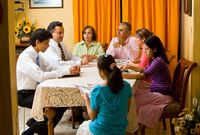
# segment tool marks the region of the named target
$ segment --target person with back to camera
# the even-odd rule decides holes
[[[140,74],[123,74],[123,78],[136,79],[137,79],[133,86],[135,100],[137,111],[139,127],[139,129],[136,133],[143,135],[145,134],[145,127],[148,127],[153,128],[160,118],[161,115],[163,111],[164,107],[172,101],[172,97],[171,97],[173,93],[172,88],[172,83],[170,75],[169,67],[168,66],[169,62],[163,45],[161,41],[157,36],[154,35],[149,37],[144,41],[145,45],[144,47],[146,56],[148,57],[150,62],[148,67],[144,69],[141,69]],[[144,80],[147,78],[151,78],[151,82]]]
[[[97,38],[96,32],[93,27],[88,25],[89,26],[85,26],[82,32],[82,38],[83,40],[76,44],[73,52],[73,55],[80,57],[84,57],[85,56],[89,58],[87,59],[96,59],[100,56],[104,54],[105,54],[105,53],[100,43],[96,41],[96,37]]]
[[[18,105],[22,107],[26,107],[31,109],[33,104],[33,100],[35,95],[36,88],[38,84],[48,79],[61,77],[65,75],[73,74],[77,74],[80,73],[80,67],[73,66],[71,67],[59,67],[50,65],[42,56],[40,52],[44,52],[48,47],[49,45],[49,41],[52,36],[47,30],[43,29],[37,29],[37,30],[33,32],[30,38],[30,46],[23,51],[20,55],[17,61],[16,69],[17,85],[17,89]],[[21,134],[23,135],[34,135],[32,134],[37,133],[40,135],[46,135],[48,134],[47,123],[47,118],[48,117],[44,116],[44,121],[39,122],[32,118],[31,118],[27,121],[27,125],[30,127]],[[56,114],[53,121],[54,123],[54,127],[55,127],[62,117],[67,108],[61,108],[63,107],[59,108],[55,109]]]
[[[81,93],[85,101],[86,106],[90,120],[85,122],[81,124],[77,132],[77,135],[125,135],[128,121],[127,120],[127,114],[129,110],[131,99],[132,94],[131,89],[131,87],[129,83],[125,81],[123,81],[122,75],[120,70],[116,65],[116,63],[113,57],[113,56],[105,54],[105,55],[100,56],[97,61],[98,72],[100,77],[103,79],[103,83],[97,85],[91,90],[90,97],[85,93]]]

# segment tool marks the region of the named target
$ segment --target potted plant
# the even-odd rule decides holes
[[[17,23],[15,27],[15,36],[19,38],[20,40],[20,42],[25,43],[27,43],[30,39],[30,37],[32,33],[35,29],[35,25],[30,22],[27,18],[26,18],[22,20]]]
[[[172,121],[172,122],[175,126],[175,130],[176,134],[181,135],[200,135],[200,100],[199,102],[200,98],[200,94],[199,94],[198,98],[193,98],[193,108],[191,112],[189,114],[189,111],[186,107],[179,115],[180,117],[178,118],[174,118]]]

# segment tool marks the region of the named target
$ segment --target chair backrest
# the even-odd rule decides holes
[[[172,60],[176,58],[176,55],[171,55],[169,58],[169,65],[172,61]]]
[[[173,98],[177,101],[181,103],[181,109],[180,107],[181,111],[185,106],[185,102],[187,91],[188,82],[191,71],[196,67],[197,67],[197,63],[193,62],[190,61],[185,59],[186,58],[181,58],[177,64],[174,71],[173,80],[173,90],[175,90],[174,93]]]
[[[108,47],[108,43],[101,43],[103,49],[106,54],[106,52]]]

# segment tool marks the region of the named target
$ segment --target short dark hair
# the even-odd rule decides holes
[[[83,37],[84,34],[87,29],[91,29],[92,30],[92,34],[93,38],[92,36],[92,41],[95,41],[97,37],[95,29],[91,26],[88,25],[84,27],[82,31],[82,38],[84,41],[84,35]]]
[[[127,30],[130,31],[132,30],[132,27],[130,23],[126,22],[122,22],[119,24],[126,25]]]
[[[52,33],[56,30],[55,29],[56,26],[63,27],[63,26],[62,22],[56,21],[51,22],[48,26],[47,29],[50,33]]]
[[[112,64],[116,64],[115,60],[112,55],[105,54],[105,55],[100,56],[97,61],[97,65],[98,69],[103,71],[103,72],[107,73],[107,78],[108,86],[114,94],[118,94],[119,92],[123,87],[123,80],[121,71],[116,65],[112,67],[111,63]]]
[[[37,39],[38,40],[41,42],[49,39],[52,38],[52,34],[48,31],[47,30],[42,28],[40,28],[36,29],[31,35],[30,40],[30,45],[34,46],[37,44],[35,43]]]

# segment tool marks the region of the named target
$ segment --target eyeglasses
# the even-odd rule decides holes
[[[59,35],[63,35],[65,33],[63,32],[53,32]]]

